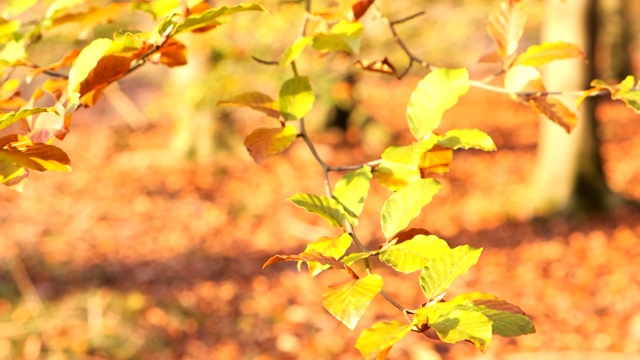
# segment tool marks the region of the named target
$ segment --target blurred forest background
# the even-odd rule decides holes
[[[32,174],[23,194],[0,188],[0,359],[360,359],[353,346],[360,331],[383,317],[398,318],[397,310],[378,297],[353,333],[321,307],[322,289],[344,279],[329,271],[315,278],[287,263],[260,270],[263,263],[274,254],[299,253],[307,243],[330,232],[321,222],[285,201],[297,192],[322,193],[322,173],[303,144],[297,143],[283,155],[256,166],[244,148],[242,138],[267,121],[252,111],[215,107],[219,100],[253,89],[274,95],[291,70],[260,65],[251,56],[274,61],[295,38],[303,10],[301,5],[262,1],[274,14],[241,14],[212,33],[179,37],[190,47],[190,66],[171,70],[149,64],[109,89],[97,107],[79,111],[68,138],[58,143],[72,158],[73,173]],[[474,89],[444,116],[443,127],[480,128],[494,138],[498,153],[459,152],[449,174],[438,178],[445,186],[416,222],[453,244],[469,244],[486,248],[478,265],[452,286],[453,292],[476,291],[491,293],[521,306],[534,320],[538,334],[507,340],[496,337],[487,355],[482,355],[470,344],[445,345],[412,333],[389,353],[392,359],[503,359],[604,359],[640,357],[640,211],[631,206],[594,215],[536,217],[528,205],[530,183],[536,160],[540,120],[532,111],[502,95]],[[341,55],[322,57],[309,53],[299,64],[300,73],[309,75],[319,100],[308,118],[310,134],[325,159],[332,165],[356,164],[376,159],[388,145],[410,142],[404,111],[411,92],[424,72],[416,70],[403,80],[354,70],[351,59]],[[491,74],[496,68],[476,61],[494,46],[485,31],[487,16],[499,1],[465,0],[381,1],[381,10],[393,20],[426,9],[425,15],[398,27],[415,54],[439,66],[469,66],[474,79]],[[629,200],[640,201],[640,118],[622,105],[602,97],[596,107],[604,169],[609,187]],[[632,0],[603,1],[601,30],[594,60],[600,78],[618,83],[625,74],[639,74],[640,56],[638,24],[623,21],[640,18],[640,4]],[[146,15],[135,13],[86,33],[86,40],[74,40],[83,30],[74,25],[64,26],[33,47],[39,63],[50,63],[90,38],[111,36],[115,29],[152,27]],[[387,57],[402,70],[407,61],[384,26],[370,14],[366,15],[362,59]],[[409,308],[424,301],[415,276],[396,276],[375,262],[374,269],[386,277],[385,290]],[[359,227],[360,237],[374,245],[381,237],[378,210],[390,192],[374,185]],[[524,44],[537,44],[545,11],[540,1],[531,1]]]

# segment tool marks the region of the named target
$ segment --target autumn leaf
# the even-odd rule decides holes
[[[263,93],[255,91],[241,94],[226,100],[218,101],[217,106],[245,106],[261,112],[271,117],[279,118],[280,114],[279,109],[279,104],[269,96]]]
[[[376,0],[358,0],[357,2],[352,5],[353,19],[356,20],[360,19],[366,12],[374,2]]]
[[[292,126],[284,126],[286,127],[274,128],[260,128],[255,130],[245,139],[244,144],[256,163],[261,163],[268,157],[279,153],[288,148],[295,140],[297,136],[297,129]]]
[[[332,257],[337,259],[343,256],[351,244],[352,240],[351,236],[347,233],[344,233],[338,237],[322,237],[309,244],[305,249],[304,253],[319,253],[327,257]],[[314,261],[307,261],[307,263],[311,276],[315,276],[332,265],[329,264],[321,264]]]
[[[382,60],[376,60],[372,61],[359,59],[355,63],[356,67],[366,71],[377,72],[386,74],[390,74],[399,79],[399,75],[396,70],[392,63],[386,57]]]
[[[558,99],[548,96],[537,96],[529,99],[529,101],[535,110],[563,128],[567,133],[571,133],[577,124],[577,115],[572,111]]]
[[[418,166],[422,177],[426,177],[427,173],[443,174],[449,172],[449,165],[451,164],[453,157],[453,149],[437,145],[436,145],[431,149],[423,153],[420,158]]]
[[[351,330],[353,330],[373,299],[382,289],[383,285],[383,281],[382,277],[376,274],[369,274],[364,277],[339,286],[330,286],[323,292],[322,303],[329,312]]]
[[[170,38],[160,49],[149,58],[151,61],[157,64],[163,64],[169,67],[173,67],[185,65],[187,64],[187,47],[182,43],[172,38]]]
[[[403,323],[398,321],[391,321],[389,322],[378,322],[368,329],[363,331],[356,342],[355,346],[367,360],[378,359],[384,359],[391,347],[407,335],[411,331],[412,325]]]
[[[498,48],[498,54],[504,59],[514,54],[517,50],[520,40],[522,36],[527,17],[525,1],[519,0],[503,0],[495,11],[490,15],[487,30],[489,35],[495,42]]]
[[[587,58],[580,46],[565,42],[560,41],[556,42],[546,42],[539,45],[532,45],[523,53],[519,55],[514,62],[514,65],[524,65],[536,67],[540,67],[553,61],[575,58],[579,57],[587,60]]]
[[[323,265],[327,265],[339,270],[346,270],[349,275],[355,280],[359,279],[356,273],[348,266],[344,263],[334,258],[329,256],[325,256],[319,253],[315,252],[304,252],[297,255],[276,255],[272,257],[263,265],[263,269],[272,264],[284,261],[298,261],[315,262]]]

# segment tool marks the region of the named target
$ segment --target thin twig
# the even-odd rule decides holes
[[[277,61],[264,60],[252,55],[251,58],[255,61],[261,64],[266,65],[279,65],[279,62]]]

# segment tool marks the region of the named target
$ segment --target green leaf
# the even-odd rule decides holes
[[[271,117],[279,118],[280,114],[279,110],[279,106],[277,102],[267,95],[263,93],[255,91],[241,94],[228,99],[219,101],[216,105],[221,106],[245,106],[261,112]]]
[[[383,206],[381,213],[381,222],[382,230],[386,238],[389,239],[398,232],[406,228],[410,221],[418,216],[423,206],[429,203],[440,188],[441,184],[435,180],[430,179],[420,179],[407,185],[390,196]]]
[[[286,81],[282,86],[280,90],[280,112],[285,120],[296,120],[305,116],[311,109],[315,100],[315,95],[311,88],[308,77],[304,76],[298,76]]]
[[[244,144],[256,163],[260,163],[270,156],[280,153],[285,150],[294,142],[297,137],[297,129],[292,126],[284,126],[286,127],[274,128],[259,128],[255,130],[245,139]]]
[[[365,165],[360,169],[348,173],[337,182],[333,191],[333,195],[337,202],[341,204],[346,214],[352,222],[357,223],[357,219],[363,209],[365,200],[368,194],[372,177],[371,168]]]
[[[303,208],[309,212],[317,214],[326,219],[333,226],[340,227],[344,225],[346,218],[340,204],[333,199],[328,198],[324,196],[320,196],[309,194],[297,194],[288,199],[299,207]]]
[[[357,261],[362,260],[371,256],[374,256],[380,253],[379,249],[374,251],[352,253],[347,256],[346,256],[341,260],[344,264],[349,265]]]
[[[473,293],[458,295],[447,303],[452,304],[464,304],[471,310],[479,312],[485,315],[488,319],[492,321],[492,333],[505,337],[512,337],[535,333],[535,328],[530,318],[525,315],[521,308],[498,298],[491,294]]]
[[[358,22],[349,22],[342,20],[331,28],[331,33],[319,33],[314,36],[312,46],[319,51],[344,51],[350,53],[357,53],[359,50],[359,44],[360,38],[363,32],[362,24]]]
[[[194,14],[187,17],[184,22],[178,25],[172,32],[173,35],[183,32],[192,31],[208,27],[222,24],[224,20],[220,17],[228,16],[237,13],[247,11],[257,11],[268,12],[265,8],[258,4],[241,3],[233,6],[224,6],[207,10],[199,14]]]
[[[476,264],[483,249],[475,249],[467,245],[463,245],[445,252],[439,256],[430,260],[425,268],[423,268],[419,281],[422,290],[428,300],[432,300],[445,291],[455,279],[466,273],[470,267]]]
[[[36,4],[37,0],[8,0],[8,7],[3,10],[3,17],[11,17],[18,14],[23,13],[23,12]]]
[[[492,322],[486,316],[479,312],[473,311],[456,309],[445,315],[441,316],[434,322],[428,323],[438,334],[442,341],[449,343],[456,343],[460,341],[469,340],[472,342],[484,353],[490,344],[492,336]]]
[[[113,41],[105,38],[100,38],[93,41],[83,49],[75,60],[69,72],[68,88],[69,93],[71,93],[79,91],[81,83],[88,77],[91,72],[97,65],[100,60],[111,48]]]
[[[633,90],[621,95],[620,99],[630,108],[636,112],[636,113],[640,114],[640,90]]]
[[[454,149],[462,148],[466,149],[473,148],[488,151],[495,151],[496,147],[493,141],[489,135],[482,131],[477,129],[457,129],[448,131],[438,142],[438,145]]]
[[[348,233],[344,233],[340,236],[335,238],[322,237],[307,246],[304,252],[309,253],[317,252],[327,257],[332,257],[337,259],[344,255],[344,254],[351,244],[352,238]],[[330,267],[330,265],[322,265],[317,262],[309,261],[307,263],[311,276],[315,276],[326,269]]]
[[[47,112],[53,113],[57,114],[55,107],[41,108],[37,107],[35,108],[23,109],[16,112],[12,112],[8,113],[0,114],[0,130],[26,117],[36,114]]]
[[[417,167],[423,153],[431,149],[438,141],[438,137],[434,134],[427,139],[415,142],[409,145],[403,146],[389,146],[381,155],[382,159],[390,162],[408,165],[413,168]]]
[[[398,271],[405,273],[410,273],[421,269],[426,266],[430,259],[434,258],[449,250],[448,244],[443,240],[433,235],[426,236],[424,235],[417,235],[412,239],[393,245],[382,250],[380,254],[380,260],[391,266]]]
[[[523,53],[516,58],[514,65],[526,65],[535,67],[539,67],[556,60],[561,60],[579,57],[587,60],[586,56],[580,46],[565,42],[559,41],[557,42],[547,42],[537,45],[532,45]]]
[[[407,335],[411,330],[412,325],[405,324],[398,321],[393,321],[389,322],[379,322],[375,324],[370,328],[363,331],[356,342],[355,346],[366,359],[374,359],[379,358],[378,355],[387,353],[391,347]]]
[[[367,276],[340,286],[330,286],[323,292],[322,303],[329,312],[351,330],[353,330],[369,305],[377,293],[379,293],[383,286],[383,281],[382,277],[376,274],[369,274]]]
[[[470,86],[469,79],[469,75],[465,67],[458,69],[436,69],[424,77],[418,84],[411,96],[407,109],[407,113],[409,124],[409,128],[416,139],[421,140],[439,126],[444,111],[450,108],[456,104],[459,97],[467,92]]]
[[[288,66],[299,57],[307,46],[312,42],[313,38],[309,36],[296,39],[293,44],[288,47],[282,55],[279,62],[280,66]]]

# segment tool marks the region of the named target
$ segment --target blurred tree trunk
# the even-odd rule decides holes
[[[213,112],[200,106],[205,92],[203,88],[203,82],[210,70],[207,53],[202,45],[197,43],[194,34],[185,34],[181,41],[189,48],[188,65],[171,69],[170,75],[170,104],[166,104],[171,110],[174,131],[171,141],[171,147],[175,154],[181,157],[201,161],[209,160],[213,156],[215,124],[213,120]]]
[[[590,98],[582,105],[578,114],[579,122],[573,133],[568,135],[558,126],[545,119],[541,123],[541,128],[538,152],[538,161],[533,182],[533,204],[535,211],[542,214],[557,213],[578,213],[604,211],[619,204],[619,198],[609,190],[603,172],[599,150],[599,142],[597,136],[597,125],[594,114],[594,99]],[[564,2],[557,0],[546,0],[545,17],[542,27],[541,36],[543,41],[565,41],[578,44],[583,48],[589,59],[593,59],[597,27],[596,10],[596,0],[575,0]],[[545,66],[544,81],[548,89],[569,91],[587,89],[590,81],[595,77],[595,68],[593,60],[586,64],[581,60],[568,60],[555,62]],[[575,111],[575,97],[560,96],[561,100]]]

